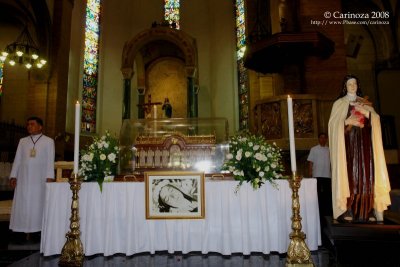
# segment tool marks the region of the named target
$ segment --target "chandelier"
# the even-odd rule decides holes
[[[5,51],[0,52],[0,61],[5,62],[12,66],[18,63],[19,64],[24,65],[27,69],[31,69],[32,67],[41,68],[45,65],[47,61],[39,56],[39,50],[33,40],[26,25],[21,33],[18,37],[16,41],[6,46]]]

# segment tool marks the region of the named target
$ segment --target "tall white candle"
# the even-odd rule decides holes
[[[296,172],[297,167],[296,164],[296,154],[295,147],[294,130],[293,111],[293,105],[292,98],[288,95],[287,101],[288,109],[288,117],[289,133],[290,153],[291,164],[291,168],[292,172]]]
[[[74,146],[74,167],[73,172],[74,174],[78,174],[79,154],[79,147],[80,127],[80,106],[79,101],[77,101],[75,107],[75,127]]]

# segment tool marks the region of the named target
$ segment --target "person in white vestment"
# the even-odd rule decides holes
[[[42,227],[42,218],[45,199],[45,186],[46,182],[54,181],[54,167],[55,151],[54,140],[42,133],[43,121],[37,117],[30,117],[27,121],[27,129],[29,136],[20,139],[17,149],[9,180],[11,188],[15,188],[9,228],[15,232],[29,233],[40,232]]]

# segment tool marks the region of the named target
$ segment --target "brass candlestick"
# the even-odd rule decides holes
[[[74,174],[69,178],[70,188],[72,192],[71,214],[70,221],[70,231],[66,235],[67,240],[62,249],[61,256],[59,262],[59,266],[83,266],[84,256],[82,243],[80,239],[79,206],[79,201],[78,193],[81,187],[82,179],[76,174]]]
[[[293,177],[289,181],[290,187],[292,190],[292,214],[293,214],[291,218],[292,222],[292,231],[289,236],[291,240],[287,252],[286,267],[296,267],[300,266],[305,267],[314,267],[310,252],[305,241],[306,236],[305,233],[301,231],[302,228],[300,212],[300,203],[299,198],[298,191],[301,185],[301,178],[296,176],[296,172],[293,172]]]

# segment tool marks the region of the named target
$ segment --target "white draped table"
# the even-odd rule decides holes
[[[268,183],[255,191],[247,184],[243,184],[239,191],[235,194],[236,181],[205,181],[205,219],[157,220],[145,220],[145,184],[140,182],[122,182],[104,183],[102,194],[97,183],[83,183],[79,194],[80,222],[81,238],[86,256],[102,253],[106,257],[118,253],[129,255],[145,252],[167,251],[171,253],[178,251],[185,253],[196,251],[204,253],[216,252],[226,255],[237,253],[249,254],[254,251],[268,254],[272,251],[286,253],[290,241],[292,205],[290,188],[287,180],[279,180],[277,189]],[[42,229],[42,238],[40,250],[45,256],[60,254],[66,240],[65,235],[69,230],[70,207],[72,194],[67,183],[48,183]],[[316,183],[316,179],[304,179],[299,189],[303,230],[307,236],[306,242],[310,250],[317,250],[321,240]]]

